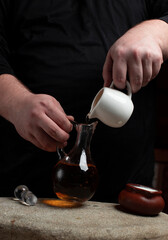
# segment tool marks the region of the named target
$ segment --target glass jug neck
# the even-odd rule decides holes
[[[79,124],[76,126],[77,134],[76,144],[75,145],[79,147],[80,145],[83,149],[87,149],[85,148],[90,147],[90,144],[92,137],[93,134],[97,124],[97,122],[94,122],[90,124]]]

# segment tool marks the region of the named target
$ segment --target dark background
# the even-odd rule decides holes
[[[162,68],[157,78],[157,89],[156,93],[157,97],[156,108],[157,108],[156,129],[156,134],[155,153],[155,170],[154,187],[155,187],[162,190],[164,199],[166,203],[165,207],[164,212],[168,213],[168,63],[164,63],[166,64],[163,64]]]

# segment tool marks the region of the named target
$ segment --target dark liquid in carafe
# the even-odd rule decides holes
[[[86,170],[82,170],[80,166],[76,164],[71,164],[64,162],[60,162],[55,166],[55,170],[53,176],[54,190],[58,198],[65,200],[78,201],[82,202],[91,199],[91,198],[94,194],[97,188],[98,182],[98,174],[96,166],[93,164],[88,164],[88,169]]]

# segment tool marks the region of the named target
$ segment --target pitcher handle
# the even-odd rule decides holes
[[[58,148],[57,146],[57,152],[59,159],[60,160],[66,156],[67,156],[67,155],[64,150],[63,148]],[[76,128],[78,124],[76,121],[70,120],[69,120],[72,124],[75,129],[76,129]]]
[[[126,82],[127,90],[127,94],[131,99],[132,97],[132,92],[130,84],[127,80]],[[110,88],[114,88],[114,84],[112,80],[112,84],[111,82]]]
[[[63,148],[58,148],[57,146],[57,152],[59,159],[60,160],[67,155],[64,150]]]

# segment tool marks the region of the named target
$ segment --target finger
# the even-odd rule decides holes
[[[146,86],[148,84],[152,77],[152,62],[151,58],[147,58],[147,57],[142,61],[143,75],[142,87]]]
[[[72,125],[70,121],[68,120],[67,116],[64,111],[64,110],[58,101],[54,98],[50,98],[50,100],[51,101],[47,102],[47,106],[45,106],[45,114],[56,123],[59,127],[63,129],[64,131],[69,132],[71,131],[73,126]]]
[[[48,115],[43,114],[43,115],[40,120],[39,122],[39,126],[52,138],[57,141],[61,143],[63,143],[67,141],[69,137],[69,134],[57,125],[52,119],[47,116]],[[69,124],[72,126],[72,125],[70,122]],[[68,122],[70,121],[68,120],[67,120]],[[72,127],[71,128],[72,130]]]
[[[43,147],[37,139],[36,139],[31,133],[29,137],[31,138],[26,139],[29,141],[37,147],[43,150],[44,150]]]
[[[67,115],[68,120],[74,121],[74,117],[70,115]]]
[[[103,68],[103,73],[102,73],[104,81],[104,85],[105,87],[109,87],[112,81],[112,70],[113,62],[110,55],[110,51],[109,51],[106,57],[106,58]]]
[[[143,72],[142,63],[140,59],[140,58],[137,57],[136,59],[134,58],[131,59],[128,64],[128,71],[130,83],[131,84],[132,92],[136,92],[141,89],[143,78]]]
[[[65,147],[67,144],[67,142],[62,143],[62,144],[56,141],[45,133],[42,129],[39,128],[38,131],[35,132],[33,136],[32,134],[30,137],[32,143],[37,147],[43,150],[50,152],[55,152],[58,147],[61,148]]]
[[[159,59],[155,61],[153,61],[152,66],[152,79],[154,79],[157,75],[159,72],[161,68],[162,61],[163,60]]]
[[[113,80],[114,84],[117,88],[121,89],[125,88],[126,81],[127,71],[127,64],[125,59],[123,58],[120,58],[116,59],[113,63]]]
[[[48,113],[46,113],[48,117],[54,121],[55,124],[56,122],[56,126],[57,125],[63,130],[68,133],[72,130],[72,126],[73,127],[71,123],[64,112],[57,108],[56,111],[51,110],[51,109],[46,112]]]

